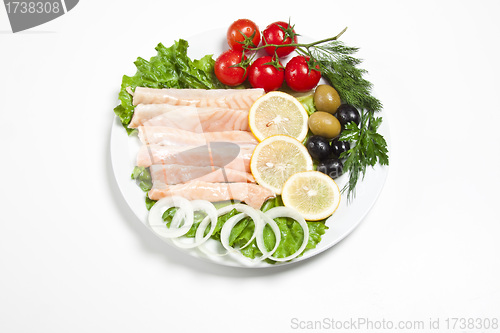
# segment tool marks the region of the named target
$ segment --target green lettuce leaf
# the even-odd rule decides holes
[[[288,256],[296,252],[302,243],[304,235],[303,230],[299,224],[292,219],[283,217],[281,218],[276,218],[275,220],[280,230],[281,240],[280,244],[274,253],[273,256],[280,258]],[[309,238],[305,251],[315,248],[317,244],[321,241],[321,237],[328,228],[325,224],[326,219],[322,221],[306,221],[309,229]],[[242,254],[252,259],[262,254],[258,248],[255,239],[251,245],[241,250]],[[270,227],[266,226],[264,230],[264,241],[268,250],[272,249],[275,245],[275,237]],[[261,209],[264,212],[276,206],[283,206],[283,205],[280,195],[275,198],[268,200]],[[275,263],[274,261],[268,260],[269,263]],[[244,242],[244,240],[240,240],[240,242]]]
[[[198,60],[192,60],[188,57],[187,52],[189,44],[186,40],[180,39],[171,46],[167,48],[161,42],[156,46],[157,55],[152,57],[148,61],[140,57],[134,62],[137,70],[134,76],[123,75],[119,96],[120,103],[114,110],[129,134],[134,131],[127,128],[133,116],[134,105],[132,103],[132,97],[127,90],[135,91],[135,87],[164,88],[179,88],[208,89],[225,88],[216,78],[213,69],[215,61],[212,55],[207,55]]]
[[[314,94],[310,94],[308,95],[302,96],[298,96],[297,99],[304,107],[307,112],[309,116],[313,114],[317,110],[314,103]]]
[[[280,230],[281,236],[281,242],[273,256],[282,258],[290,255],[294,253],[298,250],[302,243],[304,235],[303,230],[297,222],[289,218],[277,218],[275,220]],[[237,248],[243,247],[251,240],[254,230],[254,222],[248,217],[241,220],[232,230],[229,239],[230,246]],[[315,248],[320,241],[322,236],[328,228],[325,224],[325,221],[317,221],[315,222],[307,221],[309,229],[309,238],[305,251]],[[217,225],[211,238],[220,241],[220,231],[225,222],[234,215],[239,214],[239,211],[233,209],[229,213],[222,215],[218,218]],[[262,255],[254,239],[251,243],[240,250],[243,255],[253,259]],[[264,243],[269,251],[275,246],[276,238],[271,228],[267,225],[264,231]],[[194,217],[194,223],[188,233],[183,236],[187,237],[194,237],[198,226],[206,215],[203,213],[196,213]],[[274,207],[284,205],[279,196],[265,202],[261,209],[264,212]],[[162,215],[168,227],[178,208],[170,208]],[[275,264],[274,260],[267,260],[268,263]],[[208,232],[210,227],[208,226],[206,231]]]
[[[136,180],[137,184],[144,192],[148,192],[152,187],[152,179],[148,168],[136,166],[133,170],[132,175],[131,173],[131,178]]]

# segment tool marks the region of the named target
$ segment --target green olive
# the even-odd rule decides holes
[[[308,124],[311,131],[314,135],[318,135],[324,137],[328,139],[332,139],[336,137],[340,134],[341,130],[341,125],[337,118],[331,114],[327,112],[320,111],[316,111],[309,117]]]
[[[315,91],[314,96],[314,103],[317,110],[327,112],[333,114],[336,112],[341,103],[340,97],[337,91],[331,86],[324,84],[318,85]]]

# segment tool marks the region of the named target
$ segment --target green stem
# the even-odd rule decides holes
[[[293,43],[280,45],[276,44],[267,44],[257,47],[252,48],[248,48],[248,50],[253,51],[257,51],[267,47],[274,47],[278,48],[283,47],[295,47],[299,48],[302,47],[308,49],[313,46],[327,42],[336,40],[340,38],[343,33],[347,30],[347,26],[338,34],[336,36],[309,43],[303,44],[305,43]]]

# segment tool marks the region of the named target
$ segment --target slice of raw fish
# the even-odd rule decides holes
[[[148,120],[143,123],[144,126],[163,126],[177,128],[193,132],[201,133],[206,132],[233,131],[232,130],[250,131],[248,120],[248,112],[230,109],[201,112],[196,108],[192,107],[188,108],[164,113]]]
[[[150,145],[142,145],[139,149],[137,157],[137,166],[148,167],[154,164],[174,164],[196,166],[205,166],[226,167],[235,170],[250,172],[250,162],[251,156],[256,145],[246,144],[239,145],[232,143],[218,142],[214,142],[207,145],[195,147],[191,146],[172,146]]]
[[[173,164],[165,165],[160,165],[156,164],[150,166],[150,171],[153,183],[164,183],[170,185],[185,183],[194,180],[209,182],[242,182],[255,183],[255,180],[251,173],[225,168],[213,167],[207,166],[203,167],[199,166],[189,166]]]
[[[141,125],[142,125],[147,121],[157,116],[173,111],[178,113],[181,115],[187,110],[195,110],[199,113],[222,111],[234,110],[230,109],[218,107],[200,107],[179,105],[165,104],[140,104],[135,107],[131,121],[128,126],[130,128],[136,128]],[[239,111],[248,113],[248,109],[234,109],[235,111]]]
[[[247,131],[233,131],[211,132],[197,133],[175,128],[160,126],[140,126],[138,136],[142,143],[147,144],[170,145],[189,145],[193,146],[204,145],[211,142],[230,142],[238,144],[255,144],[259,143],[252,133]]]
[[[164,197],[175,196],[181,196],[189,200],[206,200],[212,202],[231,200],[241,201],[254,208],[259,209],[266,200],[275,196],[273,192],[262,186],[250,183],[212,183],[194,180],[183,184],[173,185],[167,185],[163,183],[158,183],[154,184],[152,189],[148,193],[150,199],[154,200],[158,200]]]
[[[171,88],[159,89],[140,87],[136,87],[133,96],[133,105],[144,104],[157,104],[164,103],[178,105],[191,105],[200,107],[215,106],[236,109],[249,109],[254,102],[265,93],[263,89],[175,89]]]

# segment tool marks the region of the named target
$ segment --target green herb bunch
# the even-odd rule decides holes
[[[382,165],[389,165],[387,143],[383,136],[377,132],[383,119],[374,115],[382,109],[382,103],[371,94],[372,84],[363,77],[368,71],[357,67],[362,61],[352,56],[360,49],[353,47],[348,47],[339,41],[335,40],[323,45],[319,45],[308,51],[311,57],[318,61],[323,75],[338,92],[342,101],[355,107],[360,111],[361,119],[359,126],[352,122],[346,125],[339,138],[340,141],[349,141],[352,148],[348,151],[341,154],[340,158],[345,158],[344,171],[349,171],[349,180],[343,190],[347,190],[348,199],[355,197],[355,188],[359,179],[364,177],[368,166],[374,167],[378,162]]]

